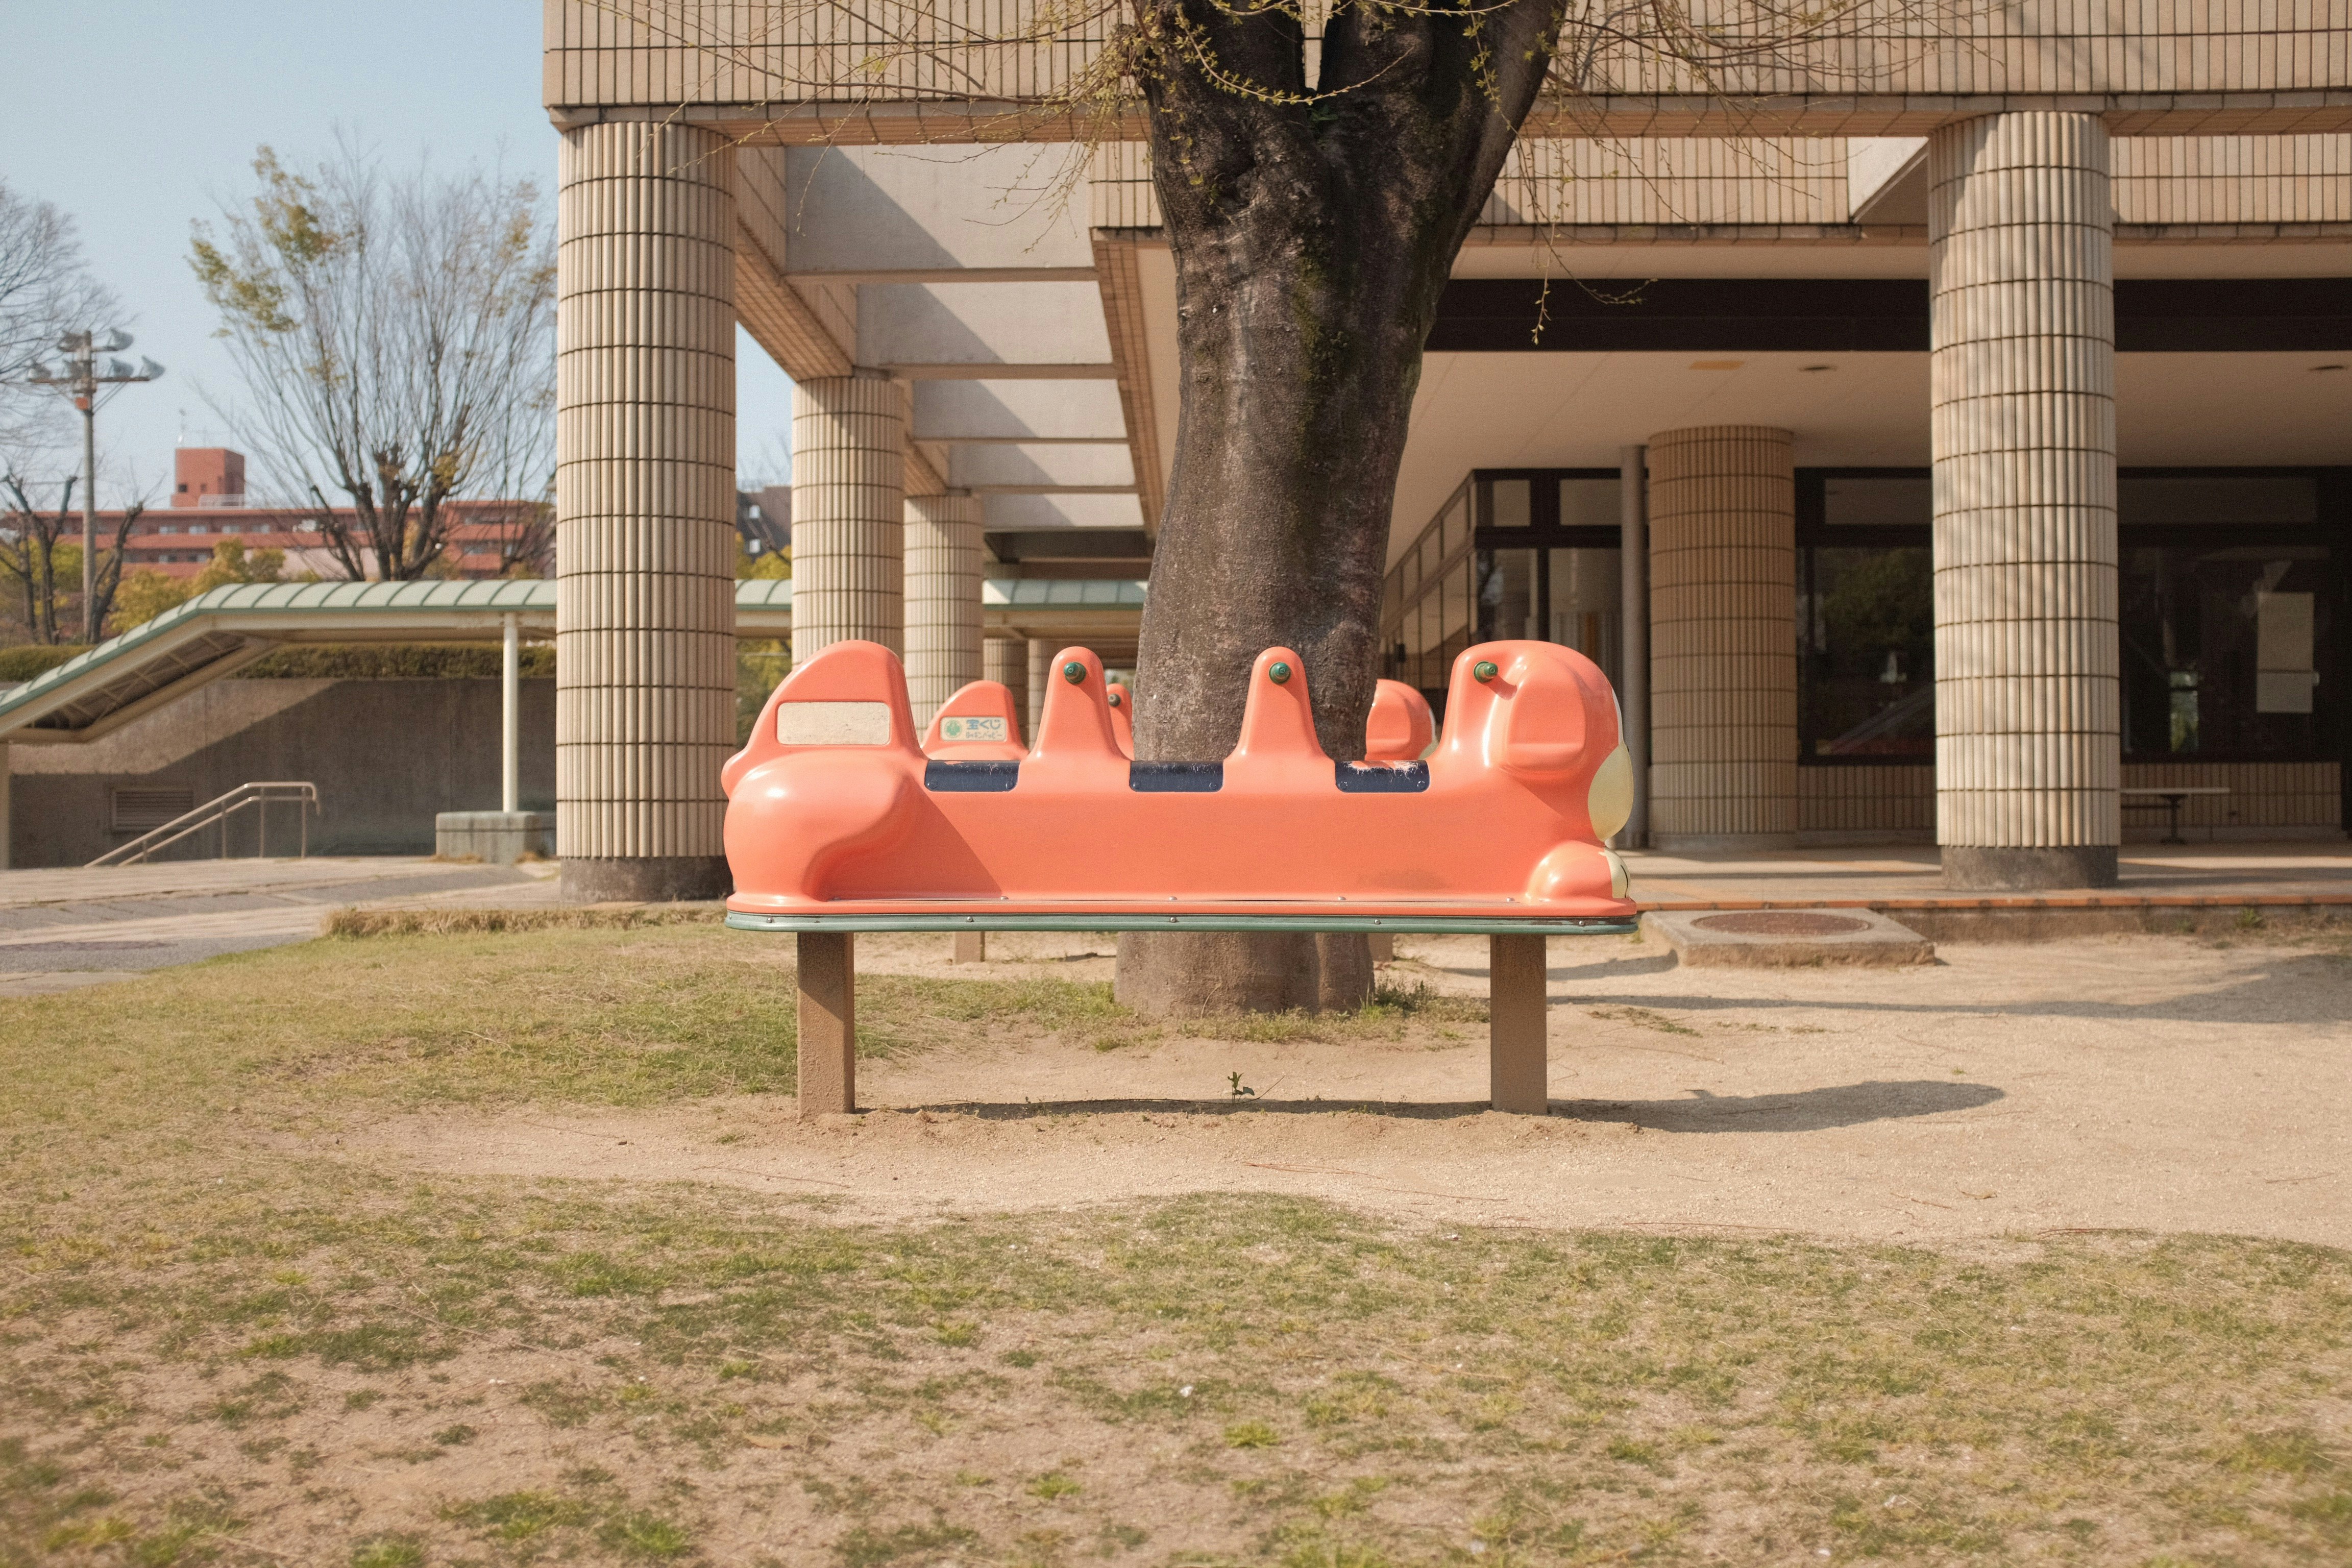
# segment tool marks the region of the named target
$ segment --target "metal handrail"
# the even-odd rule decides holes
[[[89,862],[86,868],[136,863],[216,822],[221,827],[221,858],[227,858],[227,820],[234,813],[251,805],[257,809],[257,858],[266,858],[267,806],[271,801],[298,803],[300,831],[298,855],[307,858],[307,820],[311,810],[321,810],[316,785],[308,782],[249,782]]]

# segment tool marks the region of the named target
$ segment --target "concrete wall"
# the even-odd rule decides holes
[[[499,804],[499,685],[496,679],[220,679],[89,744],[7,746],[13,778],[12,867],[79,866],[135,836],[110,831],[110,785],[185,785],[199,805],[249,781],[309,781],[318,786],[323,813],[310,821],[310,850],[328,854],[432,854],[436,812],[496,809]],[[554,681],[543,679],[520,682],[520,805],[551,810],[554,800]],[[269,849],[291,854],[296,842],[292,807],[272,806]],[[165,852],[168,858],[209,858],[220,853],[217,831],[208,831]],[[247,810],[231,826],[230,854],[255,854],[254,818]]]

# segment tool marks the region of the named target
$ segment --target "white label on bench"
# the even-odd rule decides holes
[[[803,701],[782,702],[777,709],[777,740],[783,745],[887,745],[890,740],[890,706],[876,701]]]
[[[1007,738],[1005,718],[998,717],[951,717],[941,720],[940,735],[943,742],[1003,742]]]

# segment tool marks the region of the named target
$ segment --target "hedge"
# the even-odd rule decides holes
[[[364,644],[284,647],[236,672],[245,679],[499,679],[502,668],[502,651],[496,647],[425,644]],[[522,679],[551,679],[555,673],[555,649],[544,645],[530,645],[520,649],[519,672]]]
[[[86,645],[63,646],[24,645],[0,648],[0,682],[20,682],[28,681],[88,650]]]

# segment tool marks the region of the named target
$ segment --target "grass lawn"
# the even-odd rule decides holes
[[[1382,1564],[1881,1561],[2245,1564],[2352,1562],[2352,1259],[2326,1248],[2223,1238],[2063,1234],[1951,1251],[1600,1233],[1411,1231],[1315,1204],[1207,1193],[1158,1202],[885,1226],[847,1222],[828,1205],[702,1186],[446,1177],[338,1150],[337,1138],[389,1113],[466,1108],[643,1107],[790,1092],[793,1067],[782,944],[681,925],[323,940],[62,996],[0,1001],[0,1564],[669,1563]],[[1149,1034],[1094,984],[866,977],[860,992],[866,1049],[885,1054],[1019,1037],[1108,1049]],[[1258,1026],[1381,1033],[1443,1029],[1444,1009],[1402,998],[1360,1017]]]

